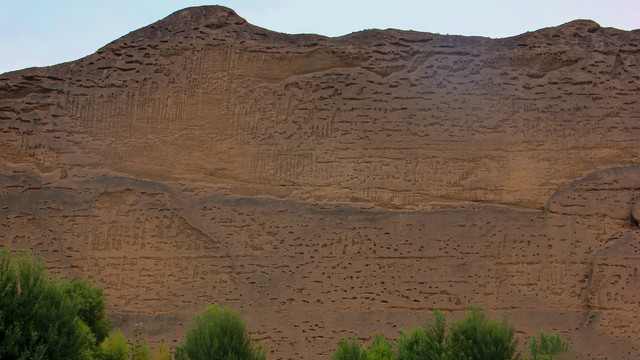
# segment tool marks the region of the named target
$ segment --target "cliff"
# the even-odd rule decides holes
[[[397,30],[369,30],[338,37],[281,34],[253,26],[226,7],[188,8],[121,38],[83,59],[50,67],[27,69],[0,75],[0,243],[16,249],[30,248],[40,252],[57,274],[86,277],[104,286],[112,316],[125,327],[143,320],[153,339],[180,340],[191,317],[213,302],[232,304],[247,316],[249,329],[269,346],[272,358],[324,359],[342,336],[370,336],[376,331],[389,335],[421,323],[434,306],[451,317],[477,303],[496,316],[507,313],[523,340],[541,329],[558,330],[573,344],[577,358],[636,359],[640,354],[639,326],[640,208],[640,31],[622,31],[581,20],[504,39],[452,36]]]

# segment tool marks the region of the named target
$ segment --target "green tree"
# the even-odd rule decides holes
[[[541,331],[539,340],[535,335],[530,339],[529,344],[530,354],[534,360],[541,359],[546,359],[551,360],[553,356],[569,351],[568,343],[562,339],[558,333],[547,335],[542,331]]]
[[[96,360],[170,360],[171,356],[168,345],[164,342],[160,343],[157,349],[152,353],[149,345],[145,338],[144,324],[140,323],[135,327],[133,341],[128,341],[123,333],[118,329],[114,330],[100,345],[99,350],[96,354]]]
[[[163,340],[154,351],[152,357],[155,360],[170,360],[171,358],[169,347]]]
[[[106,338],[103,341],[100,345],[100,349],[97,357],[101,360],[128,360],[129,348],[129,343],[121,330],[116,329]]]
[[[355,338],[351,339],[343,338],[338,343],[338,347],[333,354],[331,358],[333,360],[367,360],[367,352],[362,347],[359,341]]]
[[[134,332],[134,341],[130,345],[130,360],[151,360],[150,349],[148,343],[144,338],[144,326],[142,323],[138,323]]]
[[[74,303],[65,293],[63,282],[45,273],[45,263],[32,253],[23,253],[13,258],[11,252],[3,248],[0,255],[0,359],[28,359],[32,360],[43,359],[84,359],[90,351],[86,344],[91,342],[91,337],[77,317],[77,309]]]
[[[470,313],[464,318],[453,324],[450,328],[450,332],[447,338],[447,350],[451,359],[470,360],[484,360],[488,359],[497,360],[511,360],[520,359],[520,354],[517,350],[517,340],[514,340],[515,331],[505,318],[501,323],[488,319],[480,308],[472,307]]]
[[[398,360],[442,360],[446,358],[446,319],[440,310],[435,309],[433,318],[429,320],[421,327],[414,328],[409,334],[400,331],[401,336],[398,340]]]
[[[84,279],[77,279],[71,282],[64,282],[64,287],[67,294],[74,303],[77,309],[77,314],[80,318],[89,328],[93,334],[97,343],[101,343],[105,339],[112,327],[110,320],[106,316],[106,303],[103,291],[101,287],[93,285]]]
[[[382,334],[374,334],[374,338],[372,344],[367,348],[366,355],[367,360],[391,360],[395,359],[395,355],[393,349],[393,343],[389,340]]]
[[[260,346],[254,347],[251,342],[251,338],[245,329],[245,324],[241,315],[227,307],[222,308],[215,304],[209,306],[202,315],[197,315],[186,331],[186,339],[184,345],[175,347],[175,356],[176,360],[188,359],[193,360],[266,360],[266,350]]]
[[[85,322],[80,319],[77,315],[75,319],[75,324],[79,331],[79,338],[82,344],[79,356],[80,359],[93,360],[98,350],[96,343],[95,337],[90,328],[86,324]]]

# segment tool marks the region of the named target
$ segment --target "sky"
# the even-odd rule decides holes
[[[497,38],[512,36],[546,27],[555,26],[577,19],[591,19],[603,26],[627,30],[640,29],[640,0],[377,0],[235,0],[211,2],[180,0],[0,0],[0,73],[35,66],[46,66],[77,59],[91,54],[108,43],[132,31],[150,24],[186,7],[216,4],[230,7],[252,24],[275,31],[290,33],[314,33],[329,36],[340,36],[356,31],[374,28],[383,29],[392,28],[446,34],[482,36]]]

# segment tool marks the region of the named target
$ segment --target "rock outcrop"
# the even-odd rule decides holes
[[[542,329],[559,331],[572,342],[577,359],[634,359],[640,356],[640,277],[640,32],[602,28],[594,22],[581,20],[504,39],[452,36],[396,30],[369,30],[338,37],[281,34],[253,26],[226,7],[188,8],[110,43],[95,54],[70,63],[0,74],[0,243],[15,249],[29,248],[40,252],[54,271],[66,276],[84,276],[104,286],[112,316],[125,328],[143,320],[152,339],[180,340],[191,317],[213,302],[231,304],[246,314],[249,329],[270,348],[272,359],[326,359],[339,338],[355,333],[364,338],[378,331],[394,337],[398,329],[419,325],[435,306],[452,318],[472,304],[480,304],[496,317],[506,312],[524,339]]]

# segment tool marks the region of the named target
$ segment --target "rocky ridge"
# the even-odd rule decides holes
[[[505,312],[520,328],[523,338],[542,329],[559,330],[573,343],[576,358],[635,359],[640,353],[638,311],[640,148],[640,32],[605,28],[585,19],[504,39],[452,36],[396,30],[368,30],[336,38],[277,33],[251,25],[227,7],[188,8],[116,40],[89,57],[52,67],[27,69],[0,75],[0,244],[39,251],[56,271],[67,276],[86,276],[105,287],[112,314],[125,327],[144,320],[155,339],[179,340],[190,317],[212,302],[230,303],[248,315],[249,327],[272,351],[271,358],[325,359],[339,338],[354,332],[365,337],[377,330],[394,337],[398,328],[410,328],[436,306],[452,317],[475,302],[497,316]]]

